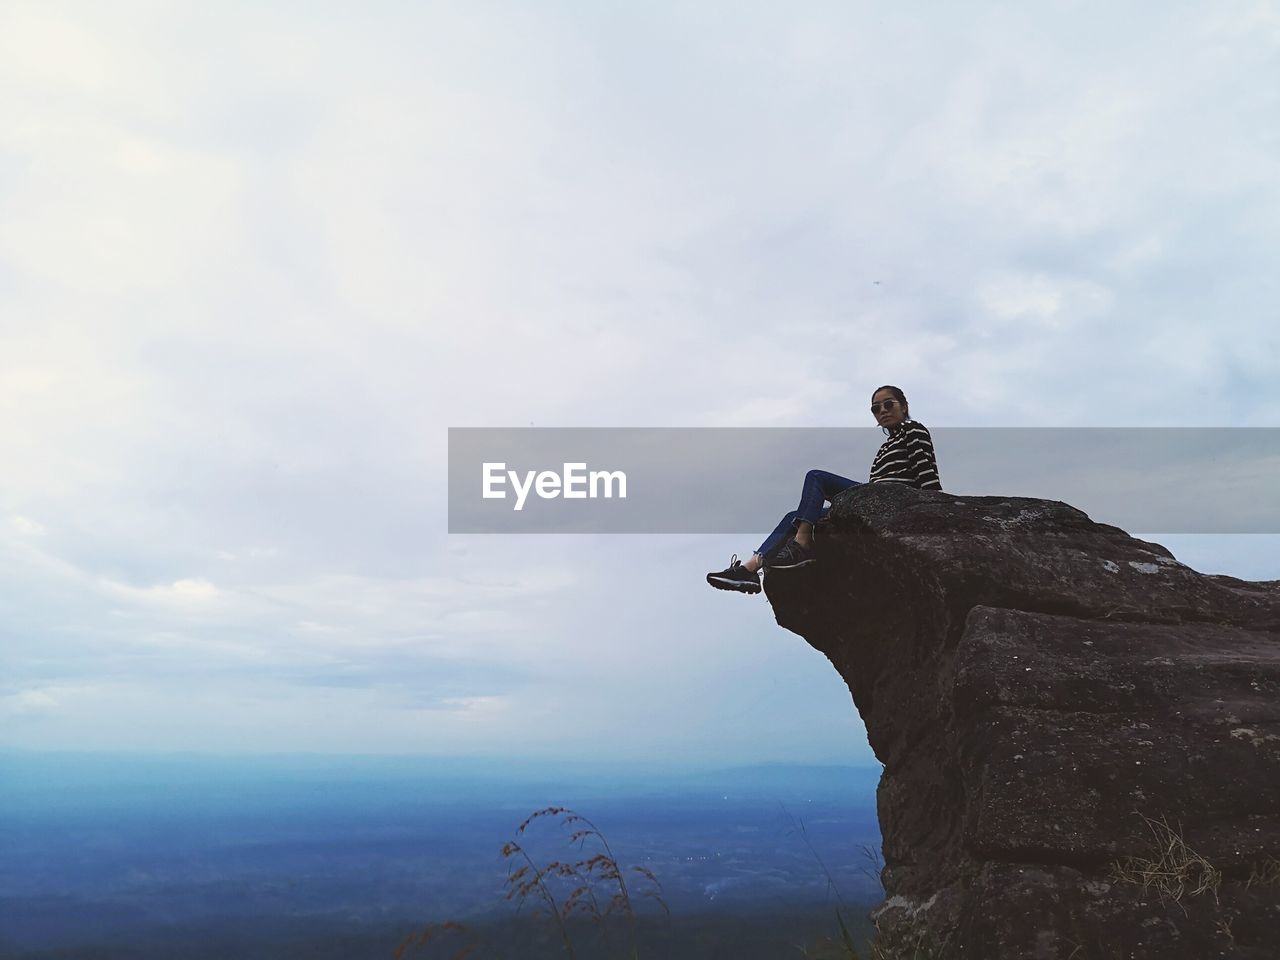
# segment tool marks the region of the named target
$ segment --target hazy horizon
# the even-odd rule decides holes
[[[878,886],[860,849],[880,845],[873,792],[880,770],[781,765],[618,779],[614,765],[578,765],[574,770],[497,770],[489,764],[407,762],[402,758],[109,758],[100,755],[18,756],[6,751],[0,764],[0,956],[165,956],[207,941],[224,946],[198,956],[262,956],[323,947],[341,957],[342,943],[361,940],[346,956],[387,957],[400,938],[425,923],[452,920],[487,926],[515,918],[514,905],[502,900],[507,866],[499,851],[535,809],[568,806],[596,822],[625,866],[642,864],[654,872],[683,939],[715,920],[699,919],[710,913],[743,918],[775,909],[780,930],[796,926],[810,941],[830,931],[828,867],[850,901],[865,905],[877,898]],[[538,861],[583,855],[554,817],[519,837]]]

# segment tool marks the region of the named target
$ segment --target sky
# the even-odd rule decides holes
[[[901,385],[928,426],[1280,426],[1280,283],[1273,265],[1280,240],[1280,4],[807,4],[367,3],[363,4],[14,2],[0,8],[0,557],[0,748],[59,751],[400,753],[682,762],[872,762],[845,684],[821,655],[776,625],[764,600],[710,591],[702,576],[752,549],[777,517],[737,536],[450,536],[446,530],[447,428],[494,426],[870,426],[867,398],[883,382]],[[1192,567],[1257,579],[1280,578],[1280,537],[1163,537]],[[867,466],[833,458],[821,467],[858,476]]]

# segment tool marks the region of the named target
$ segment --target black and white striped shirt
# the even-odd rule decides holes
[[[916,421],[908,419],[891,429],[891,434],[878,450],[871,467],[870,482],[889,482],[904,483],[921,489],[942,490],[936,463],[931,434],[924,425]]]

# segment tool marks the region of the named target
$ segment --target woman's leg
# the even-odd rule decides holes
[[[795,512],[796,522],[795,540],[803,547],[809,547],[812,542],[813,523],[826,514],[823,504],[833,500],[839,493],[860,483],[827,471],[811,470],[806,474],[799,506]]]
[[[750,558],[742,564],[751,573],[757,572],[765,559],[782,547],[793,536],[803,547],[808,547],[812,540],[812,524],[829,512],[823,505],[845,489],[860,483],[826,471],[812,470],[806,474],[799,509],[786,514],[775,528],[765,539]]]
[[[797,513],[793,511],[786,514],[775,528],[765,539],[757,549],[751,558],[743,565],[754,572],[759,567],[762,559],[767,557],[784,544],[794,531]]]

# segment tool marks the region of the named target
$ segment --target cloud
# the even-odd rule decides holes
[[[1032,324],[1046,330],[1055,330],[1071,324],[1082,315],[1088,316],[1107,309],[1111,298],[1109,292],[1097,284],[1072,280],[1058,281],[1042,273],[1028,274],[1003,273],[987,280],[979,286],[978,298],[985,314],[1000,322],[1019,321]]]
[[[5,351],[0,360],[0,444],[6,449],[0,595],[15,616],[4,668],[23,691],[95,683],[74,709],[30,712],[17,743],[352,748],[612,745],[643,730],[637,749],[684,749],[695,727],[709,751],[809,750],[848,757],[857,726],[830,667],[778,634],[762,606],[725,606],[700,579],[744,544],[703,538],[449,538],[445,532],[447,426],[860,425],[873,387],[898,382],[929,425],[1272,425],[1280,338],[1274,323],[1276,14],[1266,5],[1174,6],[1140,14],[986,4],[930,12],[844,4],[745,10],[722,5],[598,10],[360,7],[300,19],[293,10],[135,4],[123,18],[101,6],[11,5],[0,12],[0,170],[8,186],[0,242]],[[725,684],[726,662],[770,665]]]
[[[440,701],[440,705],[446,708],[472,714],[490,714],[504,711],[509,707],[505,698],[495,696],[447,697]]]
[[[10,527],[21,536],[30,537],[38,537],[47,535],[47,530],[43,524],[24,516],[14,515],[9,518]]]
[[[102,581],[103,588],[110,593],[136,603],[189,609],[207,605],[219,599],[224,595],[214,584],[203,578],[179,579],[171,583],[139,588],[107,580]]]
[[[56,709],[59,705],[58,688],[34,688],[20,691],[16,693],[0,696],[0,714],[12,717],[19,717],[31,714],[36,714]]]

